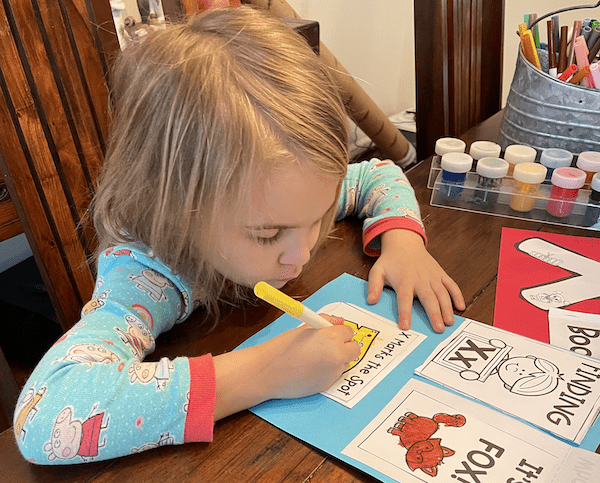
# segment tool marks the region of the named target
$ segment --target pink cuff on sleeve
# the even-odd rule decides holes
[[[185,425],[184,436],[184,442],[209,442],[213,440],[214,417],[216,394],[215,371],[211,353],[200,357],[189,358],[190,379],[189,402]]]
[[[370,256],[376,256],[380,255],[381,249],[379,239],[372,248],[370,244],[380,235],[384,232],[393,229],[405,229],[410,230],[422,236],[424,243],[427,244],[427,239],[423,228],[420,223],[412,219],[405,217],[390,217],[377,222],[370,226],[363,234],[363,247],[364,253]]]

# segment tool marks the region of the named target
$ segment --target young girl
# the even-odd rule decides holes
[[[292,330],[256,347],[219,355],[141,362],[154,349],[155,337],[185,319],[198,303],[215,319],[218,301],[240,299],[246,290],[262,279],[279,288],[298,276],[320,242],[327,235],[335,218],[356,214],[364,218],[364,250],[380,255],[369,276],[369,303],[376,303],[385,283],[397,290],[400,326],[408,329],[414,294],[420,298],[436,332],[453,321],[452,300],[459,310],[465,308],[460,290],[424,249],[424,233],[414,193],[400,169],[391,162],[373,161],[347,166],[347,120],[343,103],[328,71],[300,36],[276,19],[249,7],[214,9],[183,24],[152,33],[138,43],[127,47],[115,64],[111,86],[115,108],[111,138],[100,185],[91,210],[99,238],[98,275],[93,299],[83,307],[81,320],[49,350],[30,377],[16,406],[14,433],[25,459],[40,464],[76,463],[112,458],[167,444],[211,440],[214,421],[272,398],[295,398],[316,393],[329,387],[360,352],[349,327],[338,325],[318,330],[304,327]]]

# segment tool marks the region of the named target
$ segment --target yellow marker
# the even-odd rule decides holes
[[[254,288],[255,295],[276,307],[295,317],[314,328],[322,328],[332,326],[328,321],[311,310],[298,301],[293,299],[287,295],[265,282],[261,281],[256,284]]]
[[[535,44],[531,31],[527,29],[520,35],[522,52],[526,59],[532,64],[539,69],[541,69],[541,66],[537,52]]]

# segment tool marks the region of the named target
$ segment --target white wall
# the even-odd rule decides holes
[[[413,4],[413,0],[287,0],[301,18],[319,21],[321,40],[347,70],[354,75],[361,86],[379,107],[389,116],[415,105]]]
[[[0,243],[0,273],[19,263],[32,255],[30,247],[24,234],[22,234],[1,242]]]
[[[287,0],[301,17],[318,21],[321,28],[321,39],[349,72],[355,76],[363,88],[388,116],[415,106],[414,51],[413,0],[371,0],[367,2],[359,0]],[[503,94],[503,106],[506,100],[514,72],[519,42],[516,33],[525,13],[536,13],[540,16],[566,6],[586,4],[581,0],[505,0],[505,24]],[[560,24],[572,26],[573,20],[587,17],[600,18],[600,8],[596,8],[560,14]],[[545,42],[546,24],[543,20],[541,35]]]

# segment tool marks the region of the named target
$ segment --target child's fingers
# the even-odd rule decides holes
[[[367,299],[367,303],[374,304],[378,302],[384,287],[385,279],[383,273],[379,272],[375,266],[370,271],[368,277]]]
[[[428,317],[433,330],[438,333],[444,332],[445,326],[444,319],[442,315],[440,301],[433,288],[422,293],[416,293]]]
[[[360,345],[355,341],[351,340],[345,344],[346,358],[345,363],[347,364],[357,359],[361,355],[361,350]]]
[[[411,326],[411,320],[414,297],[412,290],[407,290],[401,287],[396,290],[397,303],[398,311],[398,318],[399,328],[403,330],[408,330]]]
[[[461,289],[455,281],[448,276],[447,280],[443,280],[443,282],[450,295],[456,309],[462,311],[466,309],[466,305],[464,299]]]
[[[333,325],[343,325],[344,321],[345,320],[341,317],[332,316],[324,313],[319,313],[318,315],[324,318],[328,321]]]
[[[449,293],[447,289],[443,284],[438,287],[434,288],[434,292],[437,298],[438,305],[440,310],[442,319],[445,325],[449,326],[454,323],[454,313],[453,309],[452,300]]]

